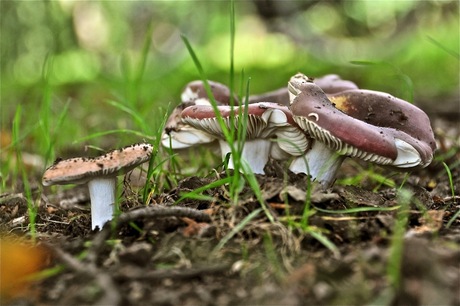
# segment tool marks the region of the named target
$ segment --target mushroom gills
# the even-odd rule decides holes
[[[167,148],[176,149],[181,149],[190,147],[199,144],[209,143],[215,140],[215,138],[207,133],[194,128],[189,126],[185,126],[179,131],[173,131],[168,134],[164,133],[162,139],[162,145]]]
[[[391,158],[383,156],[373,153],[364,151],[357,148],[349,144],[344,142],[330,133],[330,132],[322,128],[317,124],[303,117],[297,116],[293,116],[294,119],[299,126],[303,129],[307,131],[312,137],[321,142],[326,144],[330,149],[335,151],[341,155],[353,158],[358,158],[367,161],[373,162],[380,165],[392,165],[393,161]]]

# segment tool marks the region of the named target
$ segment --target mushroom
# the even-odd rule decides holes
[[[191,82],[186,85],[181,95],[181,103],[173,110],[166,123],[162,136],[162,145],[167,148],[176,149],[180,149],[187,148],[194,145],[209,143],[215,141],[215,138],[182,122],[180,115],[183,110],[187,107],[195,105],[211,105],[208,94],[202,81],[197,80]],[[218,105],[228,105],[231,101],[231,95],[228,87],[220,83],[212,81],[208,81],[213,96]],[[234,97],[235,104],[238,104],[238,100]]]
[[[248,103],[250,104],[267,101],[284,105],[289,106],[290,102],[288,89],[286,87],[282,87],[282,88],[256,95],[253,95],[249,96],[249,100]]]
[[[88,183],[91,201],[91,211],[92,229],[101,228],[105,222],[111,220],[113,216],[116,193],[116,176],[126,173],[133,169],[137,166],[149,160],[153,150],[152,145],[145,143],[140,143],[109,152],[101,156],[93,158],[78,157],[64,160],[60,159],[56,160],[45,172],[42,179],[43,186]]]
[[[383,92],[357,89],[345,91],[338,94],[328,96],[329,100],[333,103],[335,107],[350,116],[374,126],[392,128],[396,130],[395,135],[396,146],[407,147],[407,151],[399,150],[398,159],[392,162],[388,167],[399,168],[421,168],[425,167],[431,163],[436,146],[434,135],[429,118],[422,110],[408,102]],[[404,158],[410,154],[414,154],[412,158]],[[409,143],[408,147],[403,142]]]
[[[385,93],[361,90],[349,90],[330,96],[334,103],[326,95],[322,89],[309,78],[301,74],[296,74],[289,82],[288,88],[292,96],[291,109],[295,122],[311,136],[314,140],[311,150],[306,153],[304,157],[295,159],[290,167],[291,171],[308,173],[325,187],[330,186],[333,182],[336,173],[345,157],[353,157],[398,169],[411,169],[425,167],[431,162],[435,148],[435,142],[429,119],[425,113],[414,105]]]
[[[340,78],[341,77],[335,74],[329,74],[322,77],[313,79],[315,80],[312,81],[321,88],[328,96],[331,94],[336,94],[343,91],[348,90],[358,89],[358,86],[353,82],[348,80],[344,80]]]
[[[286,154],[297,156],[303,155],[309,145],[309,139],[293,120],[291,113],[287,107],[276,103],[264,102],[249,104],[247,109],[248,117],[247,126],[244,145],[242,149],[241,156],[249,165],[253,173],[264,174],[264,168],[271,154],[278,158],[282,158]],[[181,114],[183,122],[197,129],[205,131],[218,139],[220,146],[223,160],[232,149],[225,139],[223,130],[220,126],[214,110],[211,106],[200,105],[186,108]],[[218,106],[219,112],[227,129],[233,124],[236,129],[239,126],[240,114],[244,113],[244,106],[233,108],[229,106]],[[228,168],[234,169],[233,159],[234,158],[230,157]],[[276,138],[276,142],[271,141]]]
[[[336,94],[343,91],[347,90],[358,89],[357,85],[351,81],[341,79],[338,75],[334,74],[329,74],[322,77],[316,78],[312,81],[319,86],[327,95],[332,94]],[[290,96],[288,88],[284,87],[279,89],[256,95],[249,96],[249,103],[255,103],[259,102],[268,101],[281,104],[288,106],[290,105]]]

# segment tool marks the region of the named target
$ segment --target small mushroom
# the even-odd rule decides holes
[[[140,143],[116,150],[111,151],[101,156],[93,158],[80,157],[63,160],[56,160],[54,164],[47,169],[43,175],[42,182],[43,186],[88,183],[91,201],[91,205],[92,229],[101,229],[104,223],[112,219],[114,211],[114,206],[116,194],[116,176],[126,173],[133,169],[137,166],[149,160],[153,150],[152,145],[145,143]]]
[[[248,117],[246,133],[246,140],[242,149],[242,158],[246,160],[254,173],[264,174],[264,167],[269,159],[270,154],[276,155],[276,157],[281,158],[286,154],[297,156],[303,155],[309,145],[309,139],[297,125],[293,120],[288,107],[274,103],[262,102],[248,105]],[[181,114],[183,122],[197,129],[205,131],[218,139],[220,144],[221,152],[223,159],[231,150],[230,146],[226,141],[224,134],[218,122],[214,109],[210,106],[201,105],[186,108]],[[218,106],[219,111],[228,130],[232,124],[237,128],[240,117],[239,112],[244,113],[244,106],[233,108],[229,106]],[[231,156],[229,162],[228,168],[234,169],[233,159]],[[230,118],[233,111],[234,118]],[[276,138],[275,142],[271,141]]]
[[[166,122],[162,137],[162,145],[167,148],[176,149],[180,149],[187,148],[194,145],[209,143],[215,141],[215,138],[182,122],[180,115],[185,108],[195,105],[211,105],[208,95],[203,82],[198,80],[190,82],[186,85],[181,95],[181,103],[174,109]],[[218,105],[228,105],[231,101],[230,91],[227,86],[217,82],[212,81],[208,81],[212,93]],[[234,101],[237,106],[238,102],[235,96]]]
[[[360,90],[352,90],[339,93],[331,99],[339,106],[330,101],[322,89],[306,76],[299,74],[290,79],[288,87],[292,96],[291,109],[295,121],[315,140],[311,150],[306,153],[305,158],[307,165],[300,157],[291,164],[291,170],[295,172],[307,172],[309,167],[309,174],[327,188],[332,184],[336,173],[345,157],[353,157],[395,168],[409,169],[427,166],[431,162],[435,145],[434,138],[427,115],[420,109],[407,102],[387,94]],[[383,111],[374,112],[373,109],[379,109]]]

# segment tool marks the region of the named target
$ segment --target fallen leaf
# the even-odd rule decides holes
[[[46,266],[49,256],[48,252],[42,247],[36,246],[29,242],[25,242],[20,240],[4,239],[0,239],[0,296],[2,299],[10,299],[25,294],[30,282],[27,278],[33,274],[38,272]]]

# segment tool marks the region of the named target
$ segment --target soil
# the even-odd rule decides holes
[[[32,177],[29,183],[38,209],[36,224],[38,246],[25,245],[24,240],[29,240],[29,218],[25,193],[18,187],[0,195],[0,227],[3,234],[2,249],[2,304],[21,305],[329,305],[337,304],[412,305],[460,305],[460,218],[454,215],[460,211],[460,157],[458,121],[439,120],[435,122],[439,150],[431,166],[407,175],[350,160],[344,163],[335,186],[325,191],[318,189],[306,176],[283,172],[283,167],[273,162],[266,167],[267,176],[257,175],[264,206],[249,187],[244,185],[236,205],[231,203],[227,186],[217,186],[203,192],[204,197],[176,202],[183,194],[223,178],[232,173],[217,173],[206,178],[193,176],[181,179],[175,187],[162,194],[152,194],[147,203],[142,203],[142,189],[138,189],[126,178],[120,186],[124,189],[118,218],[100,231],[91,231],[88,190],[83,186],[44,188],[40,186],[40,176]],[[32,271],[43,270],[32,281],[20,283],[17,277],[30,258],[38,259]],[[454,192],[442,161],[450,166]],[[396,185],[375,179],[379,175],[390,178]],[[6,269],[10,265],[12,273],[9,284]],[[13,251],[6,256],[7,242]],[[346,178],[355,178],[351,185],[347,185]],[[23,253],[30,254],[26,259],[20,259]],[[310,207],[305,217],[306,201]]]

